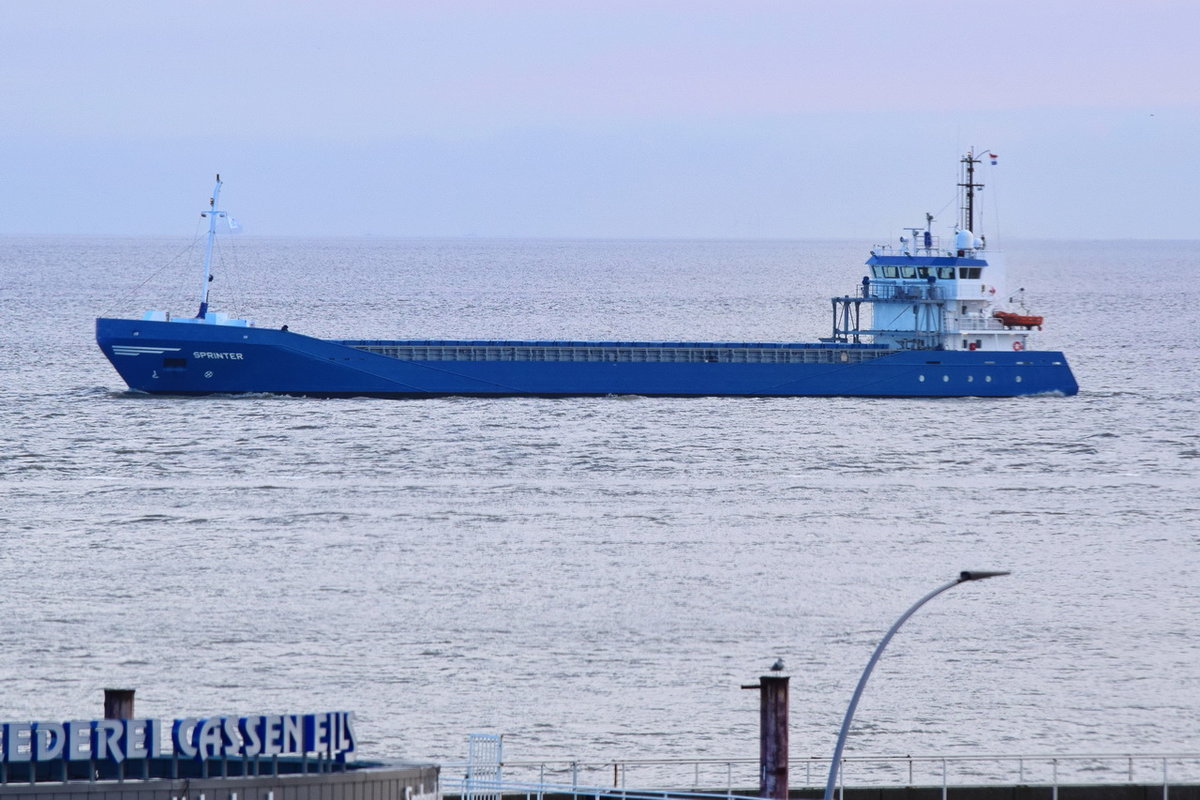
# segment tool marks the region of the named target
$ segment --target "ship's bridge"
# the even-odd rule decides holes
[[[890,255],[872,255],[866,262],[874,279],[915,279],[926,280],[930,277],[941,280],[968,279],[980,279],[988,261],[977,257]]]
[[[865,263],[867,271],[857,292],[833,299],[834,323],[832,341],[861,342],[864,337],[878,345],[908,349],[1000,349],[1010,347],[1009,331],[992,316],[994,299],[1003,294],[1004,270],[1001,264],[991,263],[984,257],[982,243],[971,236],[962,250],[943,250],[936,247],[914,247],[904,241],[900,248],[877,246]],[[864,304],[872,311],[867,319],[861,312]]]

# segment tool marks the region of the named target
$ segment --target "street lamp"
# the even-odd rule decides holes
[[[837,780],[842,754],[851,723],[866,682],[886,646],[902,624],[927,602],[947,590],[962,583],[1011,574],[1006,571],[962,571],[959,577],[937,588],[920,599],[897,620],[880,641],[860,678],[846,712],[839,735],[830,767],[824,800],[832,800],[834,790]]]

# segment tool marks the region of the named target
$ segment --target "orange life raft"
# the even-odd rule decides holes
[[[992,315],[1001,321],[1005,328],[1011,328],[1022,327],[1029,330],[1035,327],[1040,331],[1044,320],[1043,316],[1025,315],[1011,312],[997,311]]]

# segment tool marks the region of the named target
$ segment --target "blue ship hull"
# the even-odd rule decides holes
[[[98,345],[131,389],[154,394],[177,395],[266,393],[323,397],[376,396],[415,398],[439,396],[722,396],[1007,397],[1036,394],[1075,395],[1079,389],[1063,354],[1055,351],[986,351],[890,350],[859,344],[489,341],[328,341],[286,331],[230,325],[100,318],[95,322]]]

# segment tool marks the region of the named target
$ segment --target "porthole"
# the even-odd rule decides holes
[[[925,380],[925,376],[923,375],[919,375],[918,377],[918,381],[920,382],[924,382]]]
[[[943,381],[945,382],[949,382],[950,378],[950,376],[948,375],[943,375]]]
[[[968,381],[966,382],[973,382],[973,376],[967,376],[966,380]]]
[[[987,375],[986,377],[985,375],[985,382],[990,382],[992,381],[992,377],[991,375]]]
[[[1016,376],[1015,377],[1015,382],[1020,383],[1022,380],[1022,376],[1018,375]]]

